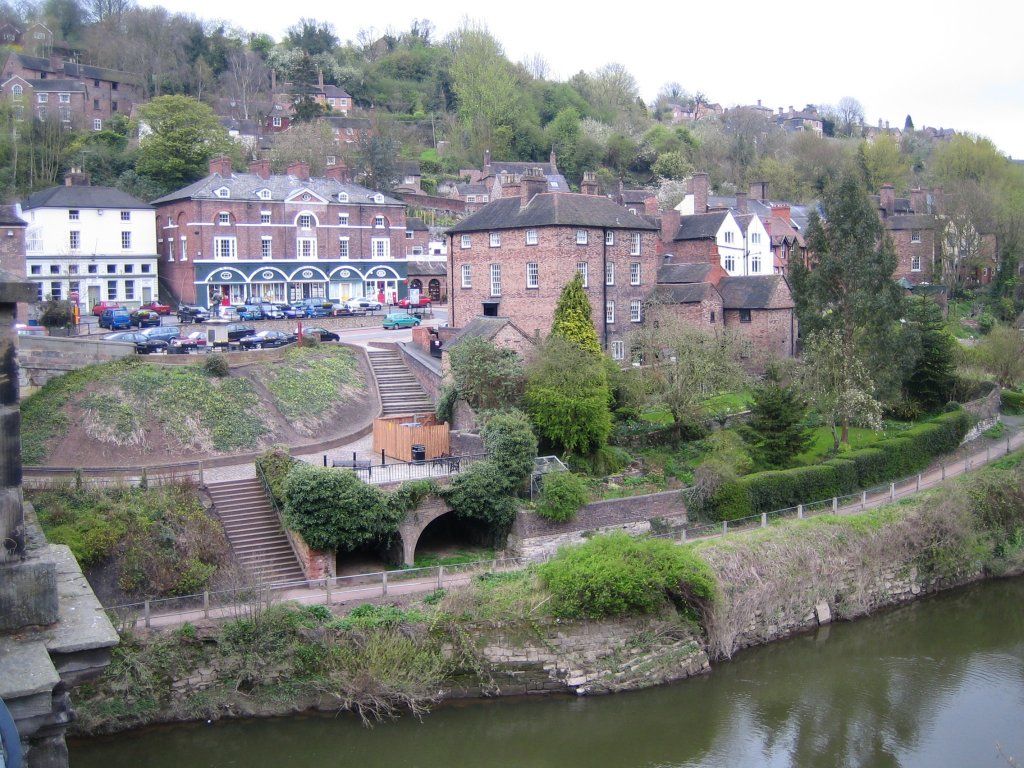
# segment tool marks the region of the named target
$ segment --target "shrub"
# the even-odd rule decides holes
[[[1003,390],[1001,394],[1001,401],[1003,409],[1012,414],[1024,414],[1024,393],[1008,390]]]
[[[449,352],[450,366],[454,389],[474,410],[503,408],[517,403],[522,393],[524,377],[522,361],[514,351],[497,345],[481,337],[471,337],[460,340]]]
[[[578,510],[585,504],[588,498],[587,487],[584,481],[578,476],[570,472],[554,472],[545,475],[537,511],[538,514],[547,519],[558,522],[565,522],[573,518]]]
[[[304,334],[298,341],[297,346],[301,348],[318,348],[320,345],[320,340],[315,336],[307,334]]]
[[[510,410],[497,413],[489,419],[481,432],[489,460],[505,480],[504,488],[506,493],[514,494],[519,491],[527,477],[531,474],[537,453],[537,439],[532,430],[528,418],[519,410]]]
[[[457,517],[480,520],[492,530],[496,544],[500,544],[507,535],[515,516],[516,506],[514,499],[501,491],[508,487],[508,481],[491,461],[481,461],[471,465],[465,470],[456,475],[448,488],[440,490],[440,495],[452,508]]]
[[[660,609],[669,600],[690,611],[699,610],[714,600],[716,589],[715,578],[710,568],[691,548],[678,546],[662,539],[635,539],[622,532],[595,537],[581,545],[561,549],[556,557],[539,568],[540,579],[553,595],[554,611],[559,616],[574,618],[597,618],[635,613],[647,613]]]
[[[993,315],[986,311],[978,317],[978,327],[980,332],[984,335],[986,335],[991,332],[996,323],[996,319]]]
[[[458,390],[453,386],[447,385],[442,389],[435,408],[435,416],[439,422],[451,422],[453,419],[455,406],[459,395]]]
[[[214,353],[206,357],[203,363],[203,371],[208,375],[217,378],[222,378],[227,377],[230,373],[230,367],[227,358],[222,353]]]
[[[255,461],[256,466],[263,474],[272,495],[279,507],[284,508],[284,481],[290,471],[297,461],[289,453],[286,446],[275,446],[260,454]]]

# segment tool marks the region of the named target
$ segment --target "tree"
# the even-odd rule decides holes
[[[1014,387],[1024,382],[1024,333],[1011,326],[1001,324],[994,327],[977,346],[977,354],[986,371],[993,375],[1001,387]]]
[[[240,151],[238,146],[229,136],[210,107],[189,97],[173,95],[159,97],[139,107],[139,118],[146,128],[140,144],[136,171],[154,180],[168,191],[188,184],[206,175],[210,158],[221,154],[238,155]]]
[[[40,306],[38,319],[41,325],[48,329],[62,328],[68,328],[72,326],[74,320],[73,307],[70,301],[60,300],[50,297]]]
[[[524,483],[533,471],[534,461],[537,455],[537,439],[531,428],[529,420],[522,411],[511,409],[494,415],[487,421],[481,432],[488,457],[488,461],[494,465],[502,482],[494,491],[516,496],[523,488]]]
[[[662,179],[680,180],[685,178],[693,173],[694,168],[682,152],[669,152],[660,155],[651,168],[652,172]]]
[[[774,377],[769,377],[764,383],[754,389],[750,418],[740,429],[740,434],[758,465],[765,469],[782,469],[788,467],[794,458],[808,447],[811,436],[805,425],[806,404],[795,389],[784,386]]]
[[[919,340],[919,351],[912,370],[905,383],[908,396],[926,411],[936,410],[949,401],[955,381],[955,361],[956,341],[945,329],[941,308],[933,301],[923,297],[914,297],[908,303],[909,310],[907,319],[917,332]]]
[[[841,98],[836,107],[836,114],[841,134],[847,136],[851,136],[858,135],[860,126],[864,123],[864,111],[863,107],[857,99],[848,96]]]
[[[87,5],[91,19],[96,22],[101,22],[108,19],[112,19],[119,22],[122,16],[134,7],[134,2],[131,0],[91,0]]]
[[[805,343],[804,364],[801,370],[801,388],[808,402],[831,430],[834,441],[833,451],[838,451],[841,444],[849,444],[848,431],[851,424],[857,424],[876,430],[882,429],[882,406],[873,396],[874,384],[862,362],[855,356],[847,354],[841,330],[837,329],[823,329],[810,334]]]
[[[598,356],[602,354],[599,340],[591,318],[591,306],[583,285],[582,275],[577,272],[563,289],[556,305],[551,334],[563,339],[584,351]]]
[[[258,110],[268,106],[269,98],[269,70],[264,61],[258,54],[244,48],[238,48],[229,55],[227,68],[222,75],[222,81],[226,90],[237,104],[243,119],[249,119],[256,116]]]
[[[325,53],[332,53],[339,43],[331,23],[310,18],[301,18],[299,22],[288,29],[286,39],[289,45],[301,51],[308,56],[314,56]]]
[[[399,141],[386,130],[383,124],[378,121],[372,131],[361,133],[356,146],[355,166],[358,177],[363,185],[377,191],[390,192],[398,182],[398,173],[396,161],[400,147]]]
[[[289,165],[298,162],[304,162],[309,164],[311,175],[315,177],[323,176],[326,166],[326,158],[330,155],[336,155],[338,151],[338,143],[329,124],[322,122],[312,122],[293,125],[286,131],[276,135],[270,154],[272,168],[277,172],[284,172]]]
[[[910,114],[907,114],[905,119],[904,132],[913,132],[915,129],[914,123]]]
[[[461,340],[449,351],[450,371],[456,391],[474,410],[492,410],[516,405],[522,395],[524,383],[524,372],[522,362],[513,350],[498,346],[483,338],[470,336]]]
[[[871,142],[864,141],[859,144],[857,152],[857,161],[868,190],[878,190],[884,183],[891,183],[898,189],[905,189],[911,169],[909,161],[901,154],[899,146],[895,140],[888,136],[880,136]]]

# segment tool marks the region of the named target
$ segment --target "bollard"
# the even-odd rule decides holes
[[[767,527],[767,513],[762,511],[761,516],[761,526],[762,528]]]
[[[386,597],[388,593],[388,575],[385,570],[382,574],[382,597]]]
[[[798,504],[797,511],[797,518],[799,519],[803,519],[804,515],[804,511],[803,504]]]
[[[863,491],[862,492],[862,501],[861,499],[862,510],[866,508],[867,496],[867,491],[865,490]]]
[[[150,601],[146,600],[144,603],[144,623],[146,628],[149,628],[151,625],[151,618]]]
[[[327,454],[323,454],[323,466],[326,468],[328,465],[328,459]]]
[[[723,521],[723,530],[722,532],[725,536],[728,532],[728,521]]]
[[[210,614],[209,613],[209,591],[203,591],[203,606],[204,618],[208,619]]]
[[[832,507],[833,513],[839,512],[838,511],[838,497],[834,497],[832,503]]]
[[[438,566],[437,581],[437,589],[443,589],[443,573],[444,565]]]
[[[895,498],[895,484],[893,481],[890,485],[889,493],[890,497],[890,501],[894,500]]]
[[[331,587],[331,579],[329,576],[325,578],[326,604],[326,605],[330,606],[332,602]]]
[[[986,462],[990,462],[991,460],[991,446],[988,446],[986,450]]]
[[[386,463],[385,453],[385,449],[381,448],[381,464],[383,467]]]
[[[680,541],[684,543],[687,541],[687,531],[684,527],[680,532]]]
[[[916,491],[920,491],[921,487],[921,482],[922,476],[920,472],[917,476],[916,481]]]

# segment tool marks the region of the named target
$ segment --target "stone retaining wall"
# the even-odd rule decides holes
[[[1001,388],[995,385],[991,392],[985,396],[964,404],[963,409],[976,417],[978,421],[975,425],[965,436],[962,443],[968,442],[978,438],[984,432],[999,422],[1001,418],[1000,412],[1001,402]]]
[[[131,344],[92,338],[44,336],[19,336],[18,343],[19,383],[22,398],[52,379],[64,374],[90,365],[114,361],[135,354],[135,346]]]

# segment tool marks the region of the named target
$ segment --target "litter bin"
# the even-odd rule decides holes
[[[411,447],[411,457],[413,462],[418,463],[424,462],[426,458],[426,447],[422,444],[413,444]]]

